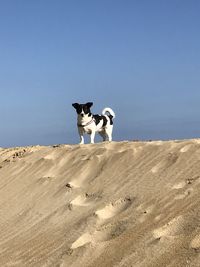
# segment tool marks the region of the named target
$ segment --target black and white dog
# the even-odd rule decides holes
[[[115,114],[113,110],[110,108],[104,108],[102,112],[102,115],[97,115],[99,114],[93,115],[90,110],[90,109],[93,104],[92,102],[89,102],[85,104],[74,103],[71,105],[75,108],[78,115],[77,120],[78,131],[80,136],[80,144],[84,144],[84,136],[83,138],[84,133],[90,134],[91,139],[91,143],[94,143],[95,133],[98,132],[105,142],[108,138],[108,141],[112,141],[113,120],[114,117],[115,119]]]

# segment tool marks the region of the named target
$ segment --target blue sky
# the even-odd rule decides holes
[[[115,126],[113,136],[113,140],[154,139],[175,139],[200,137],[200,28],[200,2],[196,0],[128,0],[124,1],[114,0],[28,0],[0,0],[0,111],[1,117],[0,140],[0,147],[42,144],[75,143],[79,141],[76,126],[76,115],[71,103],[94,101],[93,112],[98,114],[106,106],[113,108],[116,114]]]

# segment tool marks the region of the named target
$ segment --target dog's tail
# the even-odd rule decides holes
[[[102,114],[102,115],[106,115],[106,113],[110,114],[108,116],[112,118],[115,118],[115,114],[113,110],[110,108],[107,107],[103,109]]]

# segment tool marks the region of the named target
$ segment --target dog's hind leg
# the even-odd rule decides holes
[[[91,140],[91,144],[94,144],[95,132],[94,130],[93,132],[91,132],[90,136]]]
[[[109,132],[108,137],[108,141],[110,141],[111,143],[112,139],[112,133],[110,134]]]
[[[106,128],[106,134],[108,138],[108,142],[109,140],[111,143],[112,139],[112,133],[113,127],[111,126],[108,127],[110,128]]]
[[[99,132],[99,134],[103,139],[103,141],[106,141],[106,136],[105,132]]]

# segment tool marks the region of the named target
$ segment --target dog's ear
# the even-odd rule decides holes
[[[78,108],[79,104],[77,103],[73,103],[72,105],[76,110]]]
[[[93,103],[94,102],[87,102],[86,105],[88,108],[92,107]]]

